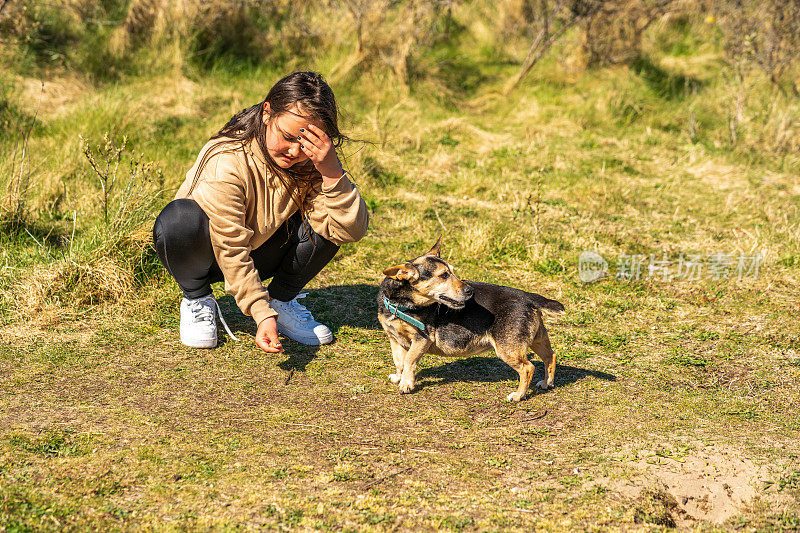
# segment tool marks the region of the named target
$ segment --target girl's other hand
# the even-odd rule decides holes
[[[302,150],[313,163],[315,167],[320,173],[325,181],[336,181],[342,176],[343,172],[342,166],[330,139],[326,133],[312,124],[308,124],[306,127],[301,129],[298,138]]]
[[[255,338],[256,345],[266,352],[271,353],[279,353],[284,351],[278,337],[277,321],[275,316],[263,319],[258,326]]]

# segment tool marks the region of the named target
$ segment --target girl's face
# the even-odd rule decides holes
[[[297,106],[282,114],[273,118],[267,114],[267,106],[265,106],[264,119],[267,123],[266,134],[266,143],[270,157],[274,160],[277,165],[282,168],[287,168],[307,160],[308,156],[301,150],[299,138],[302,129],[306,129],[309,123],[322,129],[321,124],[302,115]]]

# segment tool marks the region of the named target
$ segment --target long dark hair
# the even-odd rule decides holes
[[[303,115],[322,124],[324,131],[330,138],[334,147],[338,149],[347,137],[338,129],[338,119],[339,113],[333,91],[320,74],[315,72],[294,72],[281,79],[272,87],[263,101],[243,110],[232,117],[210,140],[221,139],[206,151],[194,177],[191,190],[196,186],[200,174],[212,156],[229,150],[217,150],[220,146],[232,140],[242,146],[254,140],[263,154],[268,168],[291,194],[293,201],[304,215],[308,209],[305,200],[307,192],[315,185],[321,183],[321,176],[310,159],[286,169],[279,167],[269,154],[266,142],[266,132],[270,122],[282,114],[288,112],[296,106]],[[269,111],[267,123],[263,119],[265,105]]]

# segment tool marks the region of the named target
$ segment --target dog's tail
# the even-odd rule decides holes
[[[528,293],[531,303],[536,307],[540,309],[544,309],[555,312],[561,312],[565,310],[565,308],[563,304],[555,300],[549,299],[545,297],[535,293]]]

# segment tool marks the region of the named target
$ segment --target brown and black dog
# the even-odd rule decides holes
[[[476,355],[494,349],[500,358],[520,374],[519,388],[507,396],[507,401],[520,401],[526,394],[536,368],[527,358],[528,350],[532,349],[544,362],[545,377],[536,384],[538,388],[546,390],[553,387],[556,361],[540,310],[563,311],[565,307],[557,301],[514,288],[473,281],[461,281],[454,275],[452,266],[440,258],[441,238],[428,253],[403,264],[385,269],[378,296],[378,319],[389,337],[396,373],[390,375],[390,381],[399,384],[400,393],[409,393],[414,389],[417,364],[424,353],[448,356],[465,356]]]

